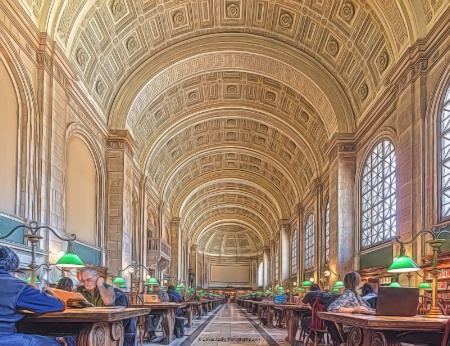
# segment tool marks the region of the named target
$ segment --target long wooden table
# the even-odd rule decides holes
[[[132,307],[137,308],[147,308],[152,310],[151,313],[160,314],[162,315],[162,323],[163,339],[163,343],[167,345],[171,343],[175,339],[174,330],[174,319],[176,315],[177,310],[187,307],[187,303],[183,302],[181,303],[147,303],[138,305],[132,305]]]
[[[401,345],[396,336],[400,332],[410,331],[415,332],[443,332],[445,328],[448,318],[441,319],[429,318],[420,315],[412,317],[382,316],[369,315],[345,313],[319,312],[318,314],[321,319],[332,321],[350,326],[352,326],[347,336],[347,345],[352,346],[358,346],[362,345],[366,346],[377,345],[381,346],[388,345]]]
[[[24,319],[17,323],[18,332],[44,335],[49,336],[58,336],[71,334],[78,335],[77,346],[122,346],[124,339],[124,330],[121,321],[129,318],[142,316],[150,313],[151,309],[147,308],[93,307],[94,308],[72,309],[67,309],[61,312],[38,314],[31,313],[26,315]]]

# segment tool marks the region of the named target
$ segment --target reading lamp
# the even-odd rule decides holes
[[[58,261],[56,265],[60,267],[68,267],[73,268],[80,267],[84,267],[84,264],[81,260],[72,250],[72,241],[76,240],[76,235],[72,234],[70,238],[64,238],[58,235],[56,231],[51,228],[47,226],[38,226],[37,222],[33,221],[28,225],[19,225],[12,229],[9,233],[4,236],[1,236],[0,239],[6,239],[19,229],[24,229],[29,232],[23,235],[31,244],[31,261],[28,266],[30,269],[30,283],[33,287],[36,282],[36,271],[38,267],[36,261],[36,257],[35,253],[36,247],[39,242],[43,237],[39,234],[40,230],[44,229],[49,231],[53,233],[58,239],[69,242],[68,250]]]
[[[419,235],[426,234],[431,235],[432,239],[425,242],[431,246],[433,252],[432,257],[432,268],[430,272],[432,279],[431,287],[432,289],[431,295],[432,301],[430,310],[426,316],[432,318],[441,318],[445,317],[441,312],[437,305],[437,281],[440,271],[437,267],[437,255],[441,247],[446,240],[439,237],[443,234],[450,234],[450,231],[442,230],[438,226],[433,226],[430,231],[426,229],[419,231],[409,242],[404,242],[396,238],[396,241],[400,243],[401,246],[400,251],[400,255],[394,258],[393,262],[387,271],[393,273],[415,272],[421,270],[421,269],[406,253],[405,245],[410,244],[416,240]]]

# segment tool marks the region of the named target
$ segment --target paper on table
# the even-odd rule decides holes
[[[65,303],[66,307],[80,308],[87,307],[93,307],[94,305],[88,302],[81,293],[76,293],[52,288],[48,288],[47,291],[48,291],[55,296],[61,300]]]

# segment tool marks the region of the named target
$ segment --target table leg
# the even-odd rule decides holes
[[[175,314],[173,309],[167,309],[163,310],[162,326],[163,334],[163,343],[166,345],[170,344],[173,339],[174,341],[174,318]]]
[[[121,321],[118,321],[110,323],[107,322],[95,323],[88,327],[81,330],[78,336],[77,346],[103,346],[108,345],[115,346],[119,346],[123,345],[124,335],[124,331],[123,326]]]
[[[267,319],[267,324],[268,328],[273,328],[273,323],[274,315],[275,313],[273,308],[269,307],[268,306]]]
[[[193,306],[194,305],[188,305],[187,310],[187,315],[188,321],[187,326],[188,328],[192,327],[193,315],[194,315]]]
[[[299,322],[299,316],[293,311],[286,311],[286,317],[285,315],[286,321],[286,325],[288,333],[286,340],[288,342],[292,345],[295,345],[296,341],[296,336],[298,328]]]
[[[197,306],[197,310],[198,318],[199,319],[201,320],[202,318],[202,314],[203,308],[202,310],[202,306],[201,304]]]
[[[263,310],[261,306],[258,306],[257,315],[259,320],[260,319],[261,319],[262,314],[262,310]]]

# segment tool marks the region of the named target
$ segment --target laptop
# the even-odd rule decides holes
[[[378,292],[378,296],[376,308],[376,315],[389,316],[416,316],[419,299],[419,288],[413,288],[379,287]]]

